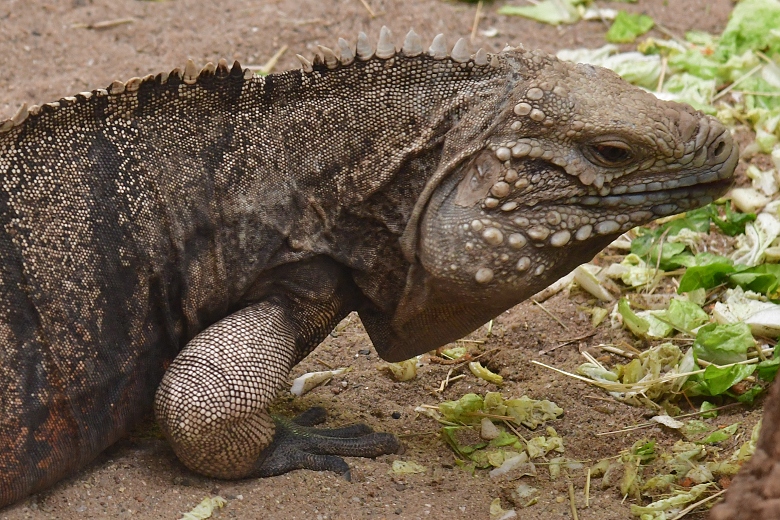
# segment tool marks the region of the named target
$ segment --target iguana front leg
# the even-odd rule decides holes
[[[206,329],[187,344],[168,369],[158,389],[155,400],[155,415],[180,460],[190,469],[208,476],[230,479],[280,474],[293,469],[332,470],[349,476],[348,467],[339,456],[376,456],[397,451],[399,443],[391,434],[374,433],[366,426],[359,425],[333,430],[313,430],[310,425],[324,420],[324,411],[317,409],[291,420],[271,416],[266,410],[298,357],[298,348],[306,331],[297,331],[296,320],[290,318],[290,310],[272,301],[265,301],[237,312]],[[306,313],[311,317],[311,307]]]

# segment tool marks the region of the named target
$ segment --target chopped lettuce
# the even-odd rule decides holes
[[[697,441],[702,444],[715,444],[723,441],[731,437],[735,433],[738,428],[740,424],[739,422],[733,424],[715,431],[700,441]]]
[[[686,395],[691,396],[715,396],[723,394],[734,385],[752,374],[757,365],[734,365],[726,367],[719,367],[715,365],[710,365],[705,369],[704,373],[691,376],[683,389]]]
[[[762,263],[765,252],[780,235],[780,219],[776,216],[766,212],[763,212],[759,214],[754,222],[747,225],[745,230],[745,234],[738,237],[737,242],[737,248],[731,256],[735,263],[744,264],[751,267]]]
[[[694,355],[697,359],[704,360],[717,365],[723,365],[745,361],[747,357],[747,350],[753,347],[755,343],[749,328],[745,323],[738,322],[730,324],[709,324],[700,328],[696,336],[693,346]]]
[[[776,0],[744,0],[735,5],[727,25],[719,40],[715,54],[716,58],[723,60],[750,50],[759,50],[769,55],[780,53],[780,3]]]
[[[654,22],[651,17],[643,14],[633,14],[623,11],[619,11],[612,25],[606,34],[606,41],[613,43],[631,43],[639,36],[647,32],[653,28]]]
[[[583,0],[542,0],[534,5],[524,6],[505,5],[498,9],[498,14],[503,15],[521,16],[552,25],[567,24],[571,24],[580,20],[581,16],[577,6],[587,3]]]
[[[491,371],[487,367],[482,366],[480,362],[475,361],[473,362],[469,362],[468,366],[473,375],[484,380],[494,384],[499,385],[503,384],[503,378],[502,376]]]

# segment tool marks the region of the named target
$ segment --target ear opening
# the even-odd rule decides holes
[[[400,238],[401,249],[406,260],[413,264],[417,263],[416,253],[420,232],[420,221],[429,202],[434,192],[442,183],[467,157],[478,150],[470,150],[440,165],[426,184],[423,190],[415,204],[412,213]]]
[[[429,179],[417,200],[403,233],[400,238],[400,246],[406,260],[413,264],[417,263],[417,248],[420,232],[420,221],[436,189],[455,171],[466,171],[459,166],[469,161],[485,148],[488,135],[495,134],[497,122],[501,120],[500,114],[488,120],[487,113],[496,114],[496,107],[490,107],[488,103],[483,103],[473,110],[450,131],[446,137],[442,159],[436,170]]]

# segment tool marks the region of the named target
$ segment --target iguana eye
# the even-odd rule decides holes
[[[624,143],[619,141],[609,141],[589,145],[587,148],[589,158],[594,162],[602,166],[609,167],[616,167],[624,165],[630,162],[634,159],[634,154],[630,147]]]

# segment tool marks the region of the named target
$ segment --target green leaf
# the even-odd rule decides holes
[[[713,410],[718,406],[706,400],[701,403],[700,410],[701,414],[700,415],[701,418],[712,418],[717,417],[718,413],[717,410]]]
[[[529,439],[526,445],[526,450],[530,459],[541,457],[546,455],[551,451],[556,451],[560,453],[564,453],[563,439],[556,435],[554,436],[540,436]]]
[[[487,392],[484,397],[483,410],[485,413],[494,415],[505,416],[507,408],[504,402],[504,400],[500,392]]]
[[[711,365],[706,368],[704,373],[691,377],[685,387],[684,392],[689,396],[703,395],[708,396],[714,396],[721,395],[734,385],[752,374],[755,369],[755,365],[735,365],[728,367],[718,367],[715,365]]]
[[[458,359],[464,356],[468,353],[468,348],[459,346],[454,347],[440,350],[440,354],[445,358],[453,360]]]
[[[483,448],[489,444],[487,442],[483,442],[473,445],[462,445],[457,438],[457,432],[465,427],[457,426],[446,426],[441,428],[441,437],[455,452],[459,456],[464,459],[471,459],[471,454],[475,451]]]
[[[687,268],[686,272],[680,280],[680,286],[678,289],[678,293],[688,292],[700,288],[708,289],[725,282],[728,278],[728,276],[736,271],[732,261],[727,258],[705,252],[695,256],[696,265]]]
[[[657,243],[663,235],[670,236],[674,236],[684,229],[689,229],[701,233],[709,231],[710,227],[710,214],[705,208],[700,208],[689,212],[682,216],[676,218],[654,229],[644,228],[642,227],[638,228],[638,235],[635,239],[631,241],[631,252],[638,256],[643,257],[650,256],[650,263],[654,265],[658,258],[657,247]],[[673,256],[681,251],[680,249],[676,250],[672,249],[667,251],[666,256],[662,251],[661,256],[662,263],[665,258]],[[679,246],[673,245],[673,249]]]
[[[564,411],[554,403],[548,400],[537,400],[531,399],[526,396],[522,396],[518,399],[508,399],[504,403],[507,407],[507,414],[513,417],[515,421],[533,430],[545,421],[557,419]]]
[[[678,292],[682,293],[701,288],[708,289],[727,282],[732,285],[737,286],[775,298],[780,286],[780,265],[767,263],[752,267],[741,265],[734,265],[731,259],[706,252],[695,255],[693,265],[689,266],[680,281]]]
[[[205,497],[195,508],[184,514],[184,518],[195,520],[204,520],[212,517],[212,514],[225,506],[227,502],[225,499],[220,496],[215,496],[213,497]]]
[[[765,263],[752,267],[736,266],[737,272],[729,276],[729,282],[747,289],[770,296],[774,296],[780,286],[780,265]]]
[[[682,243],[664,241],[660,249],[660,263],[658,258],[659,252],[659,245],[661,233],[640,228],[640,235],[633,240],[631,244],[631,252],[636,255],[646,259],[648,264],[654,268],[657,264],[661,270],[670,270],[688,264],[688,257],[692,256],[688,253],[684,253],[686,246]]]
[[[745,404],[752,405],[757,397],[764,392],[765,388],[759,385],[755,385],[748,389],[747,391],[737,395],[733,395],[730,391],[725,393],[735,398],[738,401]]]
[[[439,404],[439,410],[446,419],[452,422],[473,423],[478,422],[482,419],[472,414],[482,410],[483,404],[483,400],[481,396],[473,393],[466,394],[457,401],[445,401]]]
[[[636,315],[631,309],[627,299],[625,298],[621,298],[618,303],[618,311],[623,318],[624,325],[634,334],[641,337],[645,337],[649,329],[649,325],[646,320],[643,319]]]
[[[746,224],[750,222],[755,221],[757,217],[755,213],[749,213],[733,212],[729,202],[722,203],[725,213],[725,218],[721,219],[716,209],[718,205],[712,204],[705,207],[710,209],[710,217],[715,225],[725,234],[729,236],[735,236],[744,233]]]
[[[641,463],[646,463],[652,460],[656,457],[655,448],[655,441],[650,441],[639,445],[635,445],[633,449],[633,454],[639,459]]]
[[[710,47],[714,46],[717,42],[717,38],[708,32],[696,30],[690,30],[685,33],[685,40],[696,45],[704,47]]]
[[[516,436],[509,433],[505,431],[501,431],[498,436],[490,441],[489,444],[490,447],[500,447],[509,446],[515,444],[519,440]]]
[[[708,232],[710,228],[710,220],[713,212],[718,213],[712,209],[711,204],[685,213],[683,218],[678,218],[668,222],[664,226],[664,230],[668,230],[668,235],[676,235],[683,229],[690,229],[697,232]]]
[[[772,359],[768,359],[758,363],[756,371],[759,378],[765,381],[771,382],[775,379],[777,372],[780,367],[780,344],[775,346]]]
[[[654,22],[652,18],[646,15],[640,14],[631,14],[624,11],[619,11],[612,25],[606,35],[606,41],[613,43],[630,43],[635,41],[636,37],[648,32],[654,26]]]
[[[637,228],[638,236],[633,239],[631,243],[631,253],[641,257],[647,257],[650,253],[651,248],[653,247],[657,238],[656,233],[647,228],[640,227]]]
[[[749,440],[747,441],[741,446],[736,454],[736,461],[740,463],[744,463],[752,456],[755,451],[760,434],[762,423],[762,419],[759,419],[758,423],[754,426]]]
[[[638,517],[653,519],[668,518],[664,512],[672,510],[677,511],[684,508],[684,506],[696,501],[711,486],[710,482],[694,486],[688,490],[676,489],[672,491],[672,496],[651,503],[646,506],[641,506],[633,504],[630,507],[631,514]]]
[[[724,365],[747,360],[747,350],[754,345],[754,340],[747,324],[739,322],[731,324],[709,324],[700,328],[696,336],[693,346],[695,357],[718,365]]]
[[[668,64],[671,70],[678,72],[687,72],[697,77],[704,79],[716,79],[721,76],[723,65],[718,61],[710,57],[703,54],[700,49],[692,48],[682,52],[673,54],[669,56]]]
[[[689,439],[700,436],[702,434],[710,430],[711,426],[703,421],[695,419],[687,421],[681,430],[684,436]]]
[[[534,5],[528,6],[521,6],[505,5],[498,10],[498,14],[503,15],[521,16],[552,25],[569,24],[576,22],[581,18],[576,6],[583,3],[583,0],[544,0]]]
[[[425,467],[414,461],[405,461],[397,460],[392,463],[391,470],[393,474],[398,475],[407,475],[420,473],[424,473],[428,470]]]
[[[494,384],[499,385],[503,384],[503,377],[491,371],[487,368],[482,366],[480,362],[476,361],[473,361],[468,363],[469,370],[471,371],[473,375]]]
[[[644,377],[645,373],[642,367],[642,361],[638,358],[636,358],[624,366],[620,372],[620,379],[623,384],[628,385],[636,383]]]
[[[770,55],[780,52],[780,34],[776,31],[780,24],[780,3],[776,0],[743,0],[734,7],[726,27],[719,40],[716,52],[716,57],[724,61],[732,56],[739,55],[749,50],[756,50],[764,52]]]
[[[646,260],[648,264],[654,266],[658,264],[661,269],[669,270],[681,267],[704,266],[722,261],[731,264],[729,259],[708,253],[702,253],[695,258],[687,251],[683,243],[664,241],[660,249],[660,263],[659,259],[659,245],[661,237],[665,235],[669,237],[675,236],[685,229],[700,233],[709,232],[711,222],[716,224],[723,232],[731,236],[745,232],[745,224],[756,219],[755,214],[747,214],[732,211],[730,202],[726,201],[719,203],[714,203],[692,211],[687,212],[684,216],[676,218],[652,230],[647,228],[638,228],[638,236],[631,242],[631,252],[636,255]],[[719,210],[722,206],[724,213],[722,217]],[[703,271],[708,272],[715,268],[711,268]]]
[[[693,256],[689,254],[683,254],[686,248],[685,244],[677,242],[663,242],[661,249],[661,255],[659,267],[664,270],[671,270],[684,265],[688,257]],[[650,259],[650,264],[655,265],[658,261],[658,248],[656,247],[651,250]]]
[[[641,311],[635,314],[647,323],[649,327],[646,336],[649,338],[657,339],[664,338],[670,335],[674,330],[673,326],[667,323],[665,316],[666,312],[662,310],[655,311],[649,310],[651,311]]]
[[[749,272],[743,272],[741,273],[735,273],[729,276],[729,281],[731,285],[739,286],[752,291],[764,294],[768,294],[774,292],[778,285],[778,280],[776,276],[772,274]]]
[[[709,319],[708,315],[699,306],[692,302],[684,300],[673,299],[670,303],[669,307],[664,316],[667,322],[672,325],[676,329],[690,334],[694,329],[707,322]]]
[[[672,76],[664,83],[663,90],[675,94],[675,100],[688,103],[697,109],[709,114],[713,115],[717,112],[711,104],[712,97],[715,92],[716,82],[714,79],[705,79],[686,72],[681,72]]]
[[[704,444],[714,444],[720,442],[727,439],[733,435],[736,431],[740,423],[737,422],[731,425],[721,429],[715,431],[705,438],[700,441],[697,441],[697,443]]]

